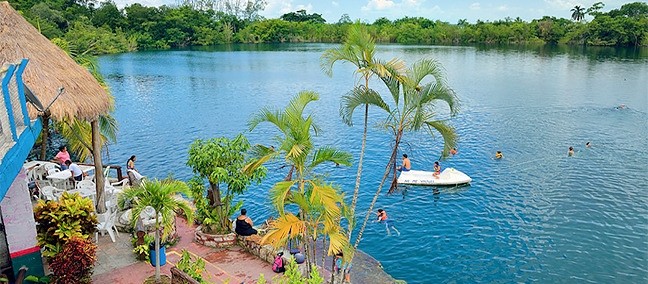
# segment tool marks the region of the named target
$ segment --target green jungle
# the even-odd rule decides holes
[[[236,43],[273,43],[298,42],[340,43],[353,21],[346,13],[335,23],[329,23],[318,13],[309,14],[304,10],[287,13],[276,19],[267,19],[258,15],[266,6],[265,0],[238,1],[230,0],[206,1],[194,1],[186,0],[175,6],[148,7],[135,3],[120,9],[112,1],[100,2],[89,0],[10,0],[11,5],[53,42],[73,54],[95,55],[153,49],[164,49]],[[567,18],[545,17],[527,22],[519,18],[507,18],[495,21],[478,21],[474,24],[464,20],[453,23],[419,17],[406,17],[392,21],[384,17],[365,24],[369,32],[380,43],[444,45],[499,44],[558,44],[604,46],[648,46],[648,4],[641,2],[628,3],[618,9],[602,12],[605,3],[599,2],[590,7],[574,6]]]

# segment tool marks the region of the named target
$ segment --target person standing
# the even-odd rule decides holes
[[[128,159],[127,164],[127,170],[132,170],[137,171],[135,167],[136,156],[134,155],[133,155]]]
[[[75,181],[81,181],[86,174],[87,176],[87,174],[83,172],[79,166],[75,163],[73,163],[69,160],[68,159],[65,163],[65,164],[69,169],[71,171],[72,177]]]
[[[67,150],[67,146],[63,145],[59,147],[59,151],[54,158],[54,161],[58,163],[61,167],[61,170],[65,170],[68,168],[65,162],[69,160],[71,160],[69,152]]]

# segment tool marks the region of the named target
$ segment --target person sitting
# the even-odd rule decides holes
[[[65,170],[69,168],[67,166],[65,163],[66,161],[71,160],[69,152],[67,151],[67,147],[64,145],[59,147],[59,151],[56,155],[52,161],[57,163],[61,166],[61,170]]]
[[[440,174],[441,174],[441,167],[438,161],[435,161],[433,169],[434,169],[434,171],[433,176],[438,179]]]
[[[79,181],[83,180],[83,177],[87,175],[87,174],[83,172],[79,166],[75,163],[73,163],[69,160],[68,160],[64,162],[66,163],[65,164],[69,169],[71,171],[72,177],[75,181]]]
[[[568,156],[570,157],[574,155],[575,154],[574,149],[572,146],[570,146],[568,152]]]
[[[283,259],[283,252],[279,252],[275,257],[273,264],[272,269],[275,273],[281,273],[285,272],[285,267]]]
[[[343,253],[341,252],[335,255],[334,270],[335,273],[338,274],[343,271],[345,276],[344,277],[344,283],[350,283],[350,272],[352,265],[350,262],[344,262],[343,259]]]
[[[398,167],[397,170],[400,171],[410,171],[411,167],[411,163],[409,159],[407,154],[403,154],[403,161],[402,166]]]
[[[503,155],[501,151],[497,151],[495,157],[495,159],[499,159],[503,158]]]
[[[132,170],[137,171],[135,167],[136,156],[134,155],[133,155],[128,159],[127,164],[127,170]]]
[[[247,211],[246,209],[241,209],[240,214],[236,219],[235,231],[238,235],[243,236],[248,236],[253,235],[258,233],[256,229],[253,228],[253,223],[251,219],[246,215]]]
[[[452,148],[450,151],[451,156],[452,155],[456,155],[458,152],[456,148]]]

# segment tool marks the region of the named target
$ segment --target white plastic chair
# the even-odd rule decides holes
[[[42,199],[47,200],[58,200],[59,195],[64,191],[58,189],[58,188],[51,186],[45,186],[40,189],[40,194]]]
[[[99,222],[97,226],[97,231],[95,234],[96,242],[98,242],[98,236],[100,232],[102,237],[106,231],[111,238],[112,242],[116,242],[115,236],[119,237],[119,233],[115,224],[116,220],[117,212],[116,210],[112,210],[109,208],[105,213],[97,215]]]
[[[90,180],[80,180],[82,181],[78,181],[75,186],[75,189],[96,189],[96,186],[94,182]]]
[[[52,168],[47,170],[47,175],[51,175],[55,173],[60,172],[61,170],[56,168]]]

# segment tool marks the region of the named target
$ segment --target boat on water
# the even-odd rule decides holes
[[[453,168],[446,168],[437,177],[433,176],[433,172],[429,171],[410,170],[401,172],[397,180],[399,184],[423,185],[444,186],[453,186],[467,184],[473,180],[469,176],[462,172]]]

